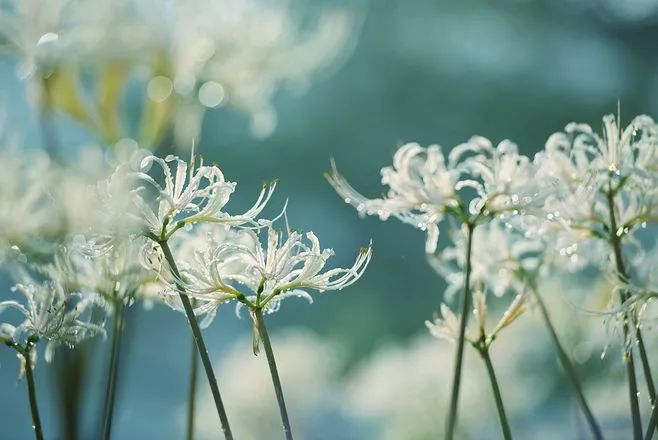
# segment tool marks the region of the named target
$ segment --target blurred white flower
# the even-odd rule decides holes
[[[302,88],[314,77],[326,72],[349,54],[357,23],[354,8],[327,6],[281,0],[164,0],[54,0],[45,5],[33,0],[1,0],[0,5],[0,35],[23,58],[19,76],[42,75],[54,88],[54,101],[74,116],[112,136],[116,136],[115,96],[99,94],[97,106],[89,106],[78,99],[82,83],[79,78],[80,72],[87,74],[103,90],[120,92],[130,76],[142,78],[147,101],[141,127],[147,138],[160,132],[162,121],[172,121],[177,141],[183,145],[198,136],[204,109],[228,104],[251,115],[252,129],[256,135],[265,136],[271,133],[276,123],[276,114],[271,101],[277,90],[290,85]],[[151,106],[160,107],[152,113]]]
[[[276,123],[276,116],[271,100],[277,90],[288,83],[304,87],[312,76],[324,71],[335,61],[346,58],[356,19],[348,9],[335,6],[310,8],[308,4],[291,2],[286,0],[267,1],[257,0],[227,0],[219,1],[197,0],[193,1],[173,1],[169,3],[166,34],[161,33],[161,19],[154,20],[150,8],[160,9],[159,2],[143,1],[140,6],[152,23],[166,39],[168,57],[172,73],[171,81],[175,91],[184,96],[190,96],[204,107],[216,107],[226,104],[244,110],[251,116],[253,133],[260,136],[270,135]],[[301,24],[303,17],[309,9],[316,9],[311,26]]]
[[[446,304],[442,303],[440,307],[441,312],[441,316],[435,316],[434,321],[425,321],[425,324],[431,335],[437,338],[446,340],[450,342],[455,342],[459,337],[459,319],[454,313]]]
[[[546,246],[539,238],[527,237],[502,219],[494,219],[475,228],[473,234],[473,249],[471,255],[471,284],[477,289],[488,291],[499,297],[508,292],[519,293],[524,290],[525,276],[536,272],[540,269]],[[463,287],[467,240],[465,230],[455,230],[452,235],[452,245],[443,249],[436,255],[428,255],[428,260],[433,268],[448,284],[444,296],[450,298]]]
[[[28,249],[36,241],[57,235],[60,231],[61,225],[58,220],[56,203],[48,196],[53,175],[49,158],[42,152],[31,150],[22,151],[15,147],[9,147],[0,151],[0,161],[3,165],[3,171],[0,175],[0,223],[2,227],[0,231],[0,247],[7,249],[12,246]]]
[[[89,321],[92,307],[98,304],[93,296],[67,292],[62,285],[52,280],[39,283],[27,278],[23,283],[16,284],[11,291],[20,292],[24,297],[24,303],[14,300],[5,300],[0,302],[0,312],[9,309],[17,310],[22,316],[22,320],[17,326],[6,322],[1,325],[2,331],[1,336],[5,341],[22,346],[42,340],[47,342],[45,354],[46,361],[50,362],[53,357],[55,348],[60,345],[65,345],[71,348],[83,340],[98,334],[104,334],[104,328]]]
[[[146,238],[124,237],[117,238],[101,253],[90,255],[85,251],[90,247],[82,236],[76,236],[71,241],[60,247],[59,251],[55,254],[53,263],[39,269],[47,276],[70,291],[99,298],[109,313],[114,313],[116,308],[125,305],[131,305],[135,299],[152,300],[151,285],[157,281],[153,273],[145,268],[140,258],[142,250],[146,244]]]
[[[16,253],[11,249],[16,249],[34,261],[48,260],[57,250],[59,245],[68,242],[72,236],[87,236],[88,252],[104,253],[118,235],[139,232],[135,222],[137,218],[130,208],[132,199],[127,179],[119,177],[117,173],[109,178],[111,168],[107,158],[99,147],[87,146],[74,154],[67,162],[52,162],[45,153],[28,149],[22,150],[11,144],[5,148],[0,148],[0,159],[7,167],[0,177],[0,223],[4,224],[0,231],[0,255],[11,256]],[[128,157],[124,166],[129,167],[130,161]]]
[[[472,344],[481,342],[489,346],[500,332],[519,318],[527,309],[529,302],[529,296],[525,292],[517,294],[515,298],[507,307],[497,323],[489,333],[486,328],[486,322],[488,311],[485,294],[479,290],[473,294],[474,298],[474,307],[473,312],[478,319],[477,324],[478,328],[472,337],[466,336],[465,340]],[[441,303],[441,316],[435,316],[432,321],[429,320],[425,321],[425,325],[432,336],[455,344],[459,338],[459,330],[460,320],[446,304]]]

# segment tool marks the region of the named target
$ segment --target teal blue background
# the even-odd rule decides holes
[[[444,286],[424,261],[424,234],[393,220],[383,223],[374,218],[360,219],[352,208],[342,202],[322,176],[332,157],[354,186],[373,196],[381,192],[379,169],[389,164],[395,148],[405,142],[440,143],[446,151],[477,133],[496,141],[508,138],[518,143],[523,153],[530,155],[541,149],[546,138],[572,120],[586,122],[598,128],[602,114],[616,112],[618,100],[625,121],[640,113],[655,113],[658,106],[658,13],[634,19],[616,14],[605,3],[592,0],[438,1],[421,0],[410,2],[374,1],[353,6],[364,19],[352,54],[335,74],[314,84],[302,97],[285,91],[275,97],[279,123],[272,137],[260,140],[250,136],[247,117],[226,107],[207,113],[197,150],[209,161],[216,161],[230,180],[239,182],[231,207],[237,212],[252,201],[263,180],[280,179],[273,206],[281,206],[289,198],[288,217],[292,228],[315,231],[324,246],[334,248],[336,265],[349,264],[359,248],[372,239],[375,248],[372,263],[361,281],[343,292],[316,295],[313,306],[301,300],[289,300],[270,321],[273,331],[287,325],[306,326],[348,351],[347,370],[387,341],[402,341],[425,330],[423,323],[439,305]],[[169,423],[185,398],[189,339],[184,319],[160,305],[148,312],[137,306],[131,310],[118,402],[116,438],[182,438],[182,428]],[[24,383],[16,381],[16,360],[10,350],[0,350],[0,438],[30,438]],[[25,85],[14,78],[14,60],[7,56],[0,64],[0,108],[6,113],[7,129],[21,134],[27,146],[40,144],[35,118],[27,103]],[[236,320],[230,307],[222,311],[206,333],[210,350],[219,357],[236,335],[249,335],[250,322]],[[96,348],[88,385],[94,391],[86,397],[82,438],[93,438],[98,397],[103,390],[103,345]],[[37,370],[45,425],[53,432],[59,421],[53,375],[41,364]],[[66,150],[91,138],[79,127],[63,118],[56,125]],[[344,439],[368,434],[355,428]]]

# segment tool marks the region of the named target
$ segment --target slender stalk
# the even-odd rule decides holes
[[[531,283],[531,290],[534,294],[541,314],[549,332],[560,362],[566,374],[570,381],[577,398],[579,404],[592,432],[593,437],[597,440],[603,439],[602,433],[600,427],[591,410],[588,404],[581,386],[577,373],[566,352],[560,342],[558,336],[552,323],[547,309],[535,284]]]
[[[58,355],[59,359],[55,366],[55,373],[57,396],[57,405],[61,422],[59,438],[70,440],[79,440],[80,436],[79,431],[80,405],[88,371],[88,361],[90,356],[90,352],[93,348],[85,341],[75,347],[75,350],[62,350]],[[100,413],[100,417],[97,424],[101,429],[103,413]]]
[[[28,341],[26,347],[20,351],[25,361],[25,372],[28,388],[29,401],[31,412],[35,437],[38,440],[43,440],[43,434],[36,396],[36,389],[33,374],[33,370],[30,357],[30,353],[33,347],[32,343]]]
[[[653,438],[658,422],[658,405],[654,404],[645,436],[645,440],[650,440]]]
[[[278,373],[275,358],[269,337],[262,314],[261,308],[254,308],[253,313],[257,321],[257,326],[259,335],[263,343],[265,350],[274,387],[282,421],[284,433],[286,440],[293,440],[292,432],[288,416],[284,399],[283,392]]]
[[[484,341],[482,340],[478,349],[485,364],[490,381],[497,408],[503,436],[505,440],[512,440],[511,432],[503,403],[502,397],[495,373],[489,354],[489,350]]]
[[[456,357],[453,380],[446,434],[447,440],[453,440],[456,425],[458,408],[458,401],[460,386],[465,336],[465,331],[468,318],[470,314],[470,286],[471,264],[472,242],[475,224],[468,223],[465,275],[464,288],[462,298],[460,328],[459,338],[456,349]]]
[[[232,440],[233,437],[222,401],[217,382],[203,337],[195,316],[192,306],[183,286],[177,281],[176,286],[195,341],[196,346],[204,368],[215,403],[223,432],[226,440]],[[170,266],[173,273],[177,279],[180,279],[180,275],[167,241],[158,241],[166,260]]]
[[[654,405],[656,402],[656,389],[654,383],[649,361],[639,324],[637,317],[635,317],[636,325],[636,339],[643,368],[643,371],[649,394],[651,405]]]
[[[114,316],[112,342],[106,389],[104,408],[103,429],[102,439],[109,440],[111,436],[112,423],[116,393],[117,374],[119,365],[121,348],[121,343],[124,324],[125,310],[123,303],[117,301],[115,305],[115,311]]]
[[[186,436],[187,440],[193,440],[194,436],[194,425],[196,392],[197,382],[198,360],[198,356],[196,346],[193,339],[191,346],[190,373],[189,388],[187,419],[187,434]]]
[[[633,357],[632,346],[629,340],[629,322],[632,319],[629,313],[625,313],[623,320],[622,326],[624,338],[624,354],[623,359],[626,367],[629,385],[629,398],[630,402],[633,427],[634,439],[642,439],[642,426],[639,407],[637,382]],[[620,239],[617,233],[617,227],[616,218],[614,210],[614,195],[612,191],[607,192],[610,222],[610,239],[613,249],[618,275],[622,281],[627,281],[627,274],[624,265],[622,256]],[[622,306],[627,298],[627,293],[620,289],[620,299]]]
[[[652,411],[648,426],[647,428],[646,439],[651,439],[656,429],[656,425],[658,421],[658,412],[656,409],[656,392],[650,367],[648,358],[640,329],[639,322],[636,326],[636,336],[645,379],[648,389]]]
[[[42,145],[44,149],[52,159],[58,159],[58,141],[52,113],[52,108],[50,86],[47,79],[43,78],[37,84],[39,96],[39,106],[38,110],[39,124]]]

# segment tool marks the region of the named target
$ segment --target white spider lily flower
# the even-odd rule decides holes
[[[531,238],[526,236],[501,219],[495,219],[479,226],[473,232],[473,249],[471,255],[471,283],[478,289],[492,292],[497,298],[508,292],[519,293],[524,289],[524,275],[538,271],[543,263],[543,255],[546,245],[539,237]],[[428,260],[437,273],[448,282],[445,295],[448,299],[463,288],[467,240],[464,229],[453,234],[453,245],[444,249],[436,255],[428,255]]]
[[[627,127],[622,129],[614,115],[605,115],[603,119],[603,133],[600,137],[588,126],[584,124],[570,124],[566,127],[565,131],[574,138],[574,147],[590,157],[592,172],[605,173],[611,172],[620,176],[627,176],[638,173],[642,178],[646,172],[645,166],[655,166],[656,161],[655,150],[658,145],[658,127],[650,116],[642,115],[635,117]]]
[[[67,246],[62,246],[55,255],[54,262],[41,269],[47,276],[63,286],[68,291],[79,292],[84,295],[98,296],[107,309],[108,313],[114,313],[116,307],[123,305],[131,305],[136,298],[147,300],[152,299],[149,288],[156,280],[152,272],[144,267],[140,258],[147,239],[142,237],[117,237],[103,253],[94,253],[90,255],[85,251],[90,248],[83,236],[76,236]]]
[[[205,223],[197,226],[191,231],[182,231],[171,239],[171,246],[180,274],[178,278],[174,276],[158,246],[147,247],[146,265],[155,271],[160,282],[158,290],[162,299],[175,310],[183,312],[183,307],[180,299],[178,286],[182,287],[188,295],[194,299],[192,303],[196,315],[205,317],[200,323],[201,327],[206,327],[213,321],[218,305],[242,295],[234,286],[245,280],[243,273],[247,268],[246,263],[239,257],[232,256],[236,249],[255,249],[257,245],[255,236],[245,230],[232,228],[221,224]]]
[[[432,321],[426,320],[425,325],[428,329],[431,335],[437,338],[446,340],[449,342],[455,343],[459,337],[459,320],[450,308],[446,304],[442,303],[440,308],[441,312],[441,316],[435,315]]]
[[[39,74],[47,78],[56,89],[54,94],[69,102],[82,90],[78,76],[81,72],[100,87],[111,81],[113,87],[123,87],[130,77],[142,79],[149,105],[163,104],[159,117],[173,123],[175,137],[180,142],[198,136],[205,109],[227,105],[250,115],[253,134],[260,136],[270,135],[276,124],[276,114],[271,98],[282,88],[305,89],[312,79],[329,71],[349,55],[358,21],[353,8],[334,6],[318,7],[310,2],[299,2],[251,0],[170,0],[165,3],[152,0],[54,0],[45,5],[33,0],[0,0],[0,35],[22,58],[20,77]],[[96,117],[89,108],[79,101],[76,116],[90,122]]]
[[[514,322],[527,310],[529,302],[529,297],[525,292],[518,294],[506,309],[498,322],[491,332],[487,333],[486,328],[487,306],[485,293],[481,290],[474,292],[474,305],[473,311],[476,315],[478,319],[477,326],[478,324],[477,334],[472,338],[466,336],[465,340],[474,345],[477,340],[489,346],[499,333]],[[439,339],[443,339],[453,343],[457,341],[459,337],[460,320],[454,313],[451,308],[442,302],[440,310],[441,316],[435,315],[432,321],[426,320],[425,324],[431,335]]]
[[[322,250],[316,236],[311,231],[305,235],[292,231],[285,240],[273,226],[267,225],[267,245],[261,245],[257,232],[248,229],[240,230],[229,229],[224,237],[216,243],[195,252],[192,259],[180,259],[181,275],[179,280],[163,277],[163,281],[168,282],[170,287],[169,294],[174,293],[176,280],[191,297],[203,303],[210,303],[216,306],[230,300],[238,300],[237,311],[244,303],[251,308],[261,308],[270,313],[278,310],[282,299],[292,296],[298,296],[313,301],[307,290],[325,291],[342,289],[352,284],[361,277],[371,258],[372,251],[370,246],[361,250],[351,268],[337,268],[322,272],[327,261],[335,253],[330,249]]]
[[[230,215],[223,210],[237,184],[225,180],[223,173],[217,166],[204,166],[202,162],[196,169],[193,162],[188,168],[187,163],[177,157],[169,155],[164,159],[153,156],[145,157],[141,164],[143,171],[135,173],[136,178],[157,191],[156,210],[144,199],[144,191],[138,188],[135,199],[148,233],[160,239],[167,239],[178,229],[185,225],[200,222],[211,222],[229,225],[256,224],[255,217],[259,215],[271,197],[277,182],[264,185],[254,205],[241,215]],[[158,164],[164,174],[164,186],[160,185],[147,171],[153,163]]]
[[[323,272],[325,264],[335,254],[332,249],[321,249],[319,241],[313,232],[302,234],[291,230],[286,239],[270,224],[267,229],[267,245],[264,249],[260,241],[254,252],[246,248],[236,249],[248,267],[243,282],[255,294],[247,297],[256,307],[264,307],[270,312],[277,310],[281,300],[290,296],[300,296],[312,300],[307,290],[315,290],[321,292],[332,290],[341,290],[357,281],[363,274],[370,261],[372,254],[372,245],[361,249],[351,268],[336,268]]]
[[[438,225],[447,213],[457,216],[460,222],[480,222],[482,218],[499,215],[509,211],[517,211],[530,204],[536,192],[532,183],[533,165],[527,157],[519,154],[516,145],[508,141],[503,141],[496,147],[483,137],[474,137],[468,142],[457,146],[450,152],[447,162],[438,144],[426,148],[414,143],[404,145],[397,150],[393,159],[393,166],[382,169],[382,184],[389,187],[388,193],[382,198],[368,199],[353,188],[338,172],[332,162],[332,172],[327,175],[327,179],[345,201],[354,206],[361,215],[376,215],[385,220],[392,216],[421,230],[427,231],[426,252],[431,254],[436,251],[439,233]]]
[[[392,216],[419,229],[427,232],[426,252],[433,253],[436,249],[439,233],[438,224],[443,218],[447,207],[456,207],[458,203],[455,194],[455,187],[459,178],[459,172],[448,168],[440,147],[436,144],[425,149],[416,143],[408,143],[398,149],[393,158],[393,166],[381,169],[382,183],[390,188],[383,198],[368,199],[353,188],[337,170],[332,161],[332,172],[327,174],[327,179],[345,202],[355,207],[360,215],[377,215],[383,221]]]
[[[469,211],[473,216],[484,210],[487,214],[496,215],[512,210],[517,211],[527,208],[538,194],[538,188],[534,183],[534,165],[528,157],[518,153],[518,146],[509,140],[505,140],[494,146],[490,140],[480,136],[474,136],[466,143],[455,147],[450,154],[450,161],[454,167],[462,168],[463,179],[459,183],[460,188],[471,188],[476,191],[476,195],[470,200]]]
[[[251,117],[252,132],[259,137],[270,135],[276,125],[276,113],[271,101],[276,91],[288,85],[307,86],[311,79],[347,56],[356,20],[353,13],[346,8],[335,7],[310,8],[302,2],[296,4],[255,0],[240,1],[232,0],[213,1],[203,0],[195,2],[174,1],[165,20],[169,23],[166,33],[162,32],[162,19],[146,11],[145,16],[167,44],[167,57],[172,73],[171,81],[177,93],[193,99],[203,106],[211,108],[226,104],[245,112]],[[161,8],[158,2],[141,0],[141,8]],[[313,15],[313,25],[302,25],[303,15]],[[308,14],[308,9],[314,9],[316,13]]]
[[[569,257],[571,263],[579,267],[591,262],[609,264],[609,251],[604,248],[612,232],[619,237],[628,237],[623,244],[634,240],[633,233],[640,226],[657,220],[656,209],[658,201],[656,189],[657,178],[658,125],[648,116],[637,116],[623,131],[612,114],[603,118],[604,131],[602,135],[596,134],[588,125],[570,123],[563,132],[553,134],[547,142],[545,150],[536,156],[537,182],[543,187],[543,197],[537,200],[543,222],[536,222],[528,229],[531,234],[542,235],[556,245],[560,255]],[[610,231],[610,203],[616,219],[615,231]],[[601,238],[604,243],[595,243]]]
[[[49,186],[53,178],[53,174],[50,161],[46,154],[39,151],[29,150],[21,150],[16,147],[12,146],[5,148],[0,148],[0,161],[3,165],[3,171],[0,175],[0,227],[0,247],[8,249],[12,246],[17,246],[26,251],[38,241],[55,236],[61,232],[61,226],[57,212],[57,206],[49,195]]]
[[[544,151],[534,159],[538,166],[538,176],[549,192],[563,191],[578,192],[581,204],[593,205],[600,191],[618,190],[624,185],[647,185],[655,184],[658,174],[658,126],[650,117],[643,115],[635,117],[623,131],[613,115],[606,115],[603,119],[604,131],[603,135],[597,135],[588,124],[569,123],[563,132],[554,133],[548,140]],[[568,217],[570,211],[560,213]],[[576,202],[568,207],[575,208]]]
[[[498,335],[498,333],[510,325],[524,313],[527,309],[529,301],[528,295],[524,292],[517,295],[515,298],[505,311],[503,315],[490,334],[489,338],[493,338]]]
[[[99,303],[92,295],[68,294],[61,285],[53,280],[39,283],[30,280],[14,285],[12,291],[21,293],[25,299],[24,303],[14,300],[0,301],[0,312],[10,308],[16,310],[22,315],[23,319],[21,323],[17,325],[2,323],[2,337],[6,343],[15,344],[22,346],[31,341],[35,343],[39,340],[47,341],[45,356],[47,362],[52,361],[55,349],[60,345],[65,345],[71,348],[85,339],[104,333],[103,327],[90,322],[90,313],[92,308]]]

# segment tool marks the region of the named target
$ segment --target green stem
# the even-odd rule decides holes
[[[228,421],[212,366],[205,343],[191,304],[183,286],[176,280],[176,286],[195,341],[196,346],[204,368],[215,403],[223,432],[226,440],[232,440],[233,436]],[[165,257],[176,279],[180,279],[180,275],[167,241],[158,241]]]
[[[480,346],[478,350],[485,364],[490,381],[497,408],[503,436],[505,440],[512,440],[511,432],[503,403],[502,397],[495,373],[489,354],[489,350],[484,341],[481,341]]]
[[[636,338],[638,346],[640,357],[642,363],[644,375],[648,390],[651,405],[654,405],[656,402],[656,391],[648,357],[639,324],[638,318],[634,317],[636,324]]]
[[[559,340],[558,336],[552,323],[547,309],[535,284],[531,282],[531,290],[534,294],[541,314],[546,325],[556,350],[560,362],[566,374],[570,381],[582,411],[586,418],[592,432],[593,437],[597,440],[603,439],[602,433],[600,427],[591,410],[587,402],[575,369]]]
[[[645,436],[645,440],[650,440],[652,439],[656,429],[657,423],[658,425],[658,405],[654,405],[651,414],[649,422]]]
[[[629,387],[629,397],[630,403],[634,437],[637,440],[642,439],[642,426],[639,407],[637,382],[634,363],[632,348],[629,338],[629,324],[632,320],[630,313],[626,312],[622,324],[624,339],[624,354],[623,358],[627,372]],[[614,210],[614,195],[612,191],[608,191],[607,194],[610,222],[610,241],[612,245],[617,269],[620,280],[624,282],[628,281],[627,275],[623,261],[620,239],[617,233],[617,227],[616,218]],[[620,301],[622,305],[626,302],[627,294],[624,290],[620,290]]]
[[[198,360],[198,356],[195,343],[193,339],[191,346],[190,373],[189,388],[187,419],[187,440],[193,440],[194,436],[194,425],[196,392],[197,382]]]
[[[285,438],[288,440],[293,440],[292,432],[288,416],[284,399],[283,392],[278,373],[275,358],[269,337],[262,314],[261,308],[255,308],[253,313],[257,322],[258,333],[263,343],[265,350],[274,387],[282,421]]]
[[[54,123],[50,85],[47,79],[43,78],[38,81],[39,105],[38,112],[42,146],[51,158],[57,160],[58,158],[58,142],[57,135]]]
[[[470,286],[471,264],[472,242],[475,225],[468,222],[466,259],[464,288],[462,297],[460,329],[459,337],[456,349],[456,357],[453,380],[446,434],[447,440],[453,440],[457,419],[458,401],[460,386],[463,357],[466,324],[470,313]]]
[[[111,436],[112,422],[116,392],[117,375],[120,357],[122,334],[123,332],[125,313],[124,305],[119,301],[117,301],[114,308],[115,311],[114,316],[112,343],[105,398],[103,425],[103,432],[102,439],[109,440]]]
[[[31,350],[33,349],[33,344],[29,341],[24,349],[20,350],[25,362],[25,372],[28,388],[28,393],[35,437],[38,440],[43,440],[43,435],[40,417],[37,402],[36,393],[36,389],[33,374],[33,370],[30,357]]]

